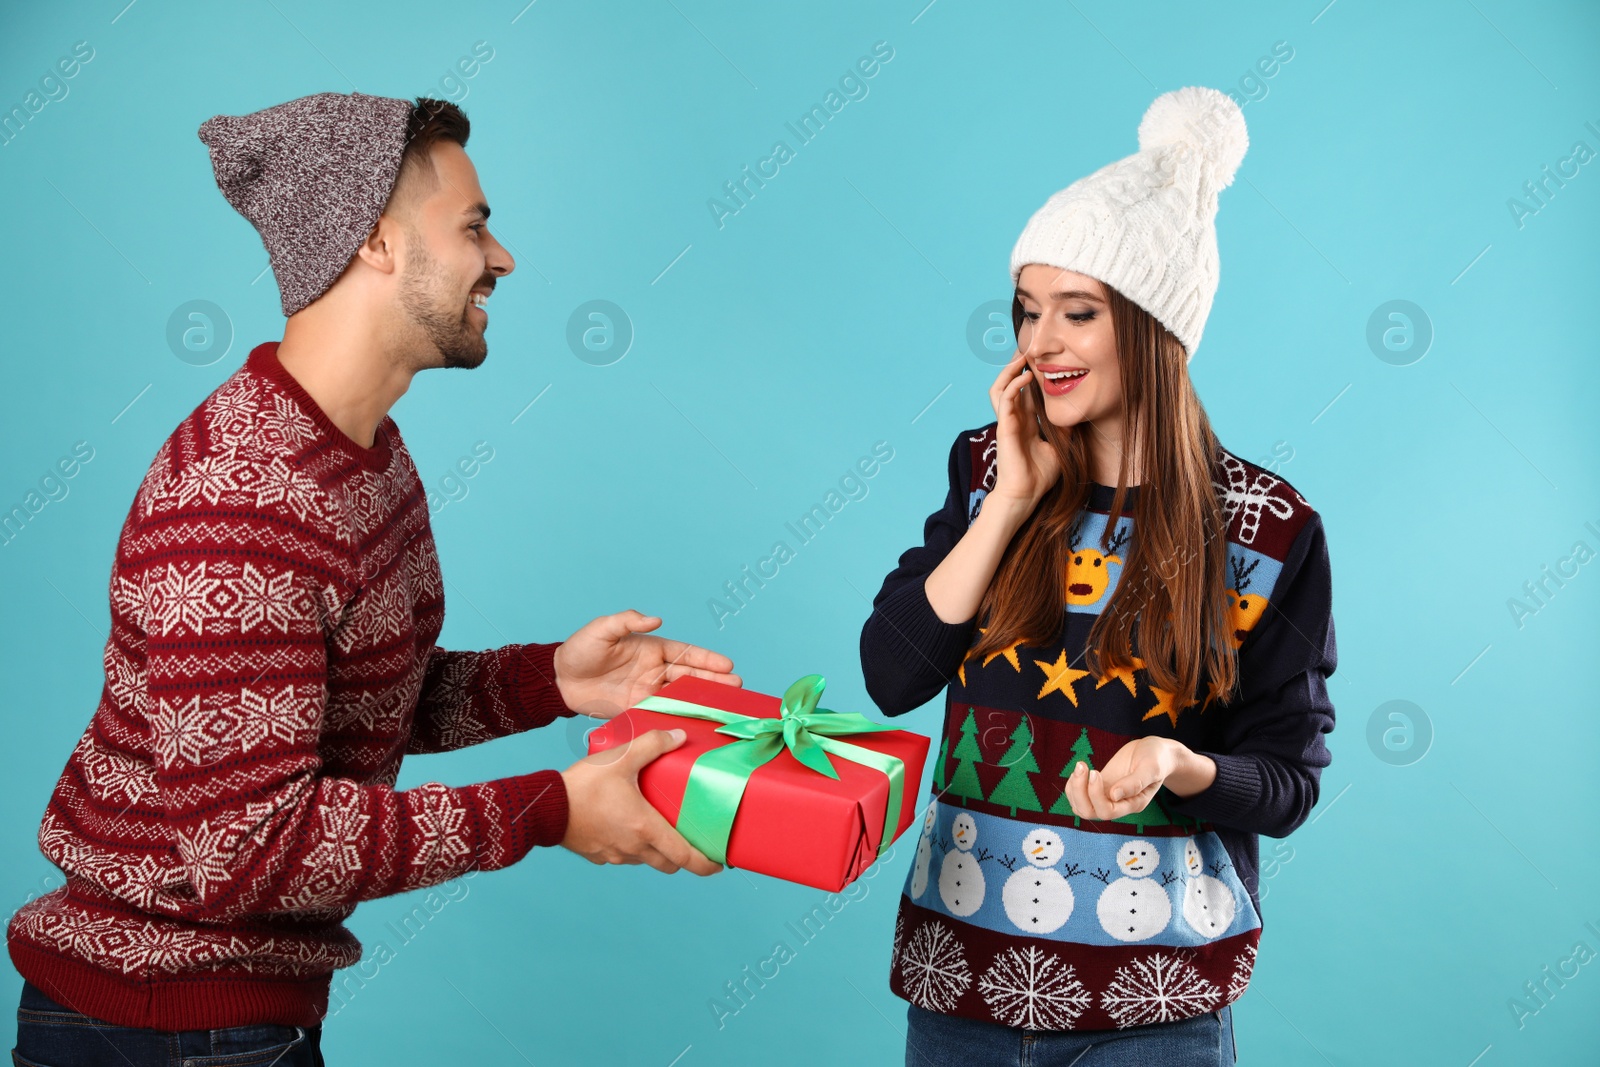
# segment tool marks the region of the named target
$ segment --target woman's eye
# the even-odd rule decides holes
[[[1065,317],[1076,323],[1084,323],[1090,321],[1096,316],[1096,312],[1091,310],[1086,312],[1067,313]],[[1029,322],[1036,322],[1040,317],[1040,313],[1023,311],[1023,319]]]

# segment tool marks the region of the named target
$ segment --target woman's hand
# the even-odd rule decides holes
[[[1025,387],[1033,380],[1033,373],[1025,364],[1025,357],[1020,351],[1001,371],[989,391],[997,422],[998,453],[996,483],[988,495],[1020,506],[1029,512],[1061,476],[1061,467],[1054,448],[1040,436],[1032,393]]]
[[[1215,772],[1213,761],[1199,756],[1176,739],[1148,736],[1127,742],[1109,759],[1102,770],[1094,770],[1081,762],[1067,779],[1065,792],[1076,816],[1095,820],[1113,820],[1144,809],[1162,785],[1172,781],[1196,792],[1208,785]],[[1201,758],[1211,771],[1210,778],[1202,775]]]

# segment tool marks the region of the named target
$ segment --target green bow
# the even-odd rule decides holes
[[[890,846],[899,822],[904,784],[903,760],[834,738],[867,733],[893,731],[896,727],[875,723],[854,712],[841,713],[817,707],[826,680],[814,673],[795,681],[784,693],[779,718],[751,716],[666,697],[648,696],[634,706],[645,710],[722,722],[716,731],[741,740],[706,751],[692,765],[676,826],[687,840],[713,861],[726,865],[726,852],[733,821],[751,774],[787,748],[801,764],[836,780],[840,778],[827,753],[879,770],[888,777],[889,795],[878,856]]]

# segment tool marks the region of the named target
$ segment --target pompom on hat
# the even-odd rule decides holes
[[[1242,109],[1225,93],[1207,87],[1185,87],[1156,97],[1138,127],[1139,151],[1104,167],[1057,192],[1030,218],[1011,253],[1011,279],[1015,286],[1025,265],[1037,263],[1085,274],[1113,287],[1152,314],[1183,344],[1188,360],[1193,358],[1218,286],[1219,264],[1215,225],[1220,190],[1230,185],[1249,145]]]
[[[268,252],[286,318],[320,297],[340,276],[386,206],[398,176],[413,106],[408,100],[367,95],[325,92],[302,97],[243,116],[215,115],[200,125],[197,136],[208,146],[217,185],[230,204],[255,226]]]

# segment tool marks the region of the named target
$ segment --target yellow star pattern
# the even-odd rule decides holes
[[[1217,680],[1213,679],[1208,682],[1208,693],[1205,701],[1201,708],[1202,712],[1214,700],[1220,700],[1225,694],[1223,688]]]
[[[1175,691],[1167,690],[1152,684],[1150,688],[1157,698],[1157,704],[1143,715],[1142,719],[1149,719],[1165,713],[1168,716],[1174,728],[1176,727],[1179,709],[1173,707],[1173,700],[1176,695]]]
[[[983,660],[983,666],[986,666],[997,657],[1004,656],[1013,669],[1020,673],[1021,669],[1017,649],[1021,644],[1020,640],[1005,648],[991,653]]]
[[[1128,691],[1130,696],[1137,696],[1135,671],[1143,667],[1145,663],[1135,656],[1129,666],[1113,666],[1106,674],[1097,680],[1096,690],[1111,681],[1120,681]]]
[[[1004,656],[1013,669],[1020,673],[1021,669],[1017,649],[1023,643],[1019,640],[1008,647],[992,652],[983,659],[982,666],[988,666],[994,659]],[[958,675],[962,685],[966,686],[965,669],[965,660],[971,657],[969,653],[958,667]],[[978,627],[980,634],[987,634],[987,627]]]
[[[1062,692],[1076,708],[1078,703],[1073,687],[1077,680],[1090,676],[1089,671],[1072,668],[1067,662],[1064,648],[1054,663],[1036,660],[1032,660],[1046,674],[1046,680],[1038,695],[1039,700],[1052,691]]]

